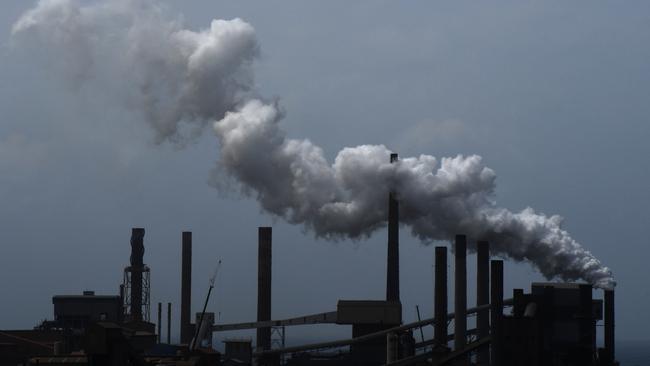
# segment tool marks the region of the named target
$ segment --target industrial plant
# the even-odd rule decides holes
[[[470,243],[477,253],[476,304],[467,304],[467,261],[468,239],[460,233],[453,240],[454,282],[453,309],[448,309],[448,247],[435,246],[434,267],[434,317],[407,324],[403,323],[400,295],[399,248],[399,203],[394,192],[388,196],[388,238],[385,300],[340,300],[330,312],[297,316],[289,319],[274,319],[271,307],[272,289],[272,227],[258,227],[258,262],[257,317],[248,323],[218,324],[207,306],[214,279],[202,308],[192,316],[192,232],[183,232],[181,236],[180,343],[171,342],[172,304],[157,304],[156,320],[151,318],[150,269],[144,262],[144,228],[133,228],[131,234],[131,257],[117,295],[105,296],[89,291],[73,295],[56,295],[52,297],[54,319],[45,321],[31,330],[0,330],[0,365],[307,365],[392,365],[595,366],[615,366],[614,290],[604,290],[604,300],[594,299],[592,285],[585,283],[532,283],[529,291],[514,289],[511,297],[504,293],[504,261],[491,259],[489,241]],[[272,330],[307,324],[328,324],[351,325],[352,334],[346,339],[287,347],[283,343],[272,344]],[[224,353],[213,349],[213,335],[232,330],[255,330],[255,339],[226,339]],[[599,346],[596,329],[604,324],[604,342]],[[433,327],[433,339],[424,339],[423,327]],[[468,329],[468,317],[475,317],[476,328]],[[391,162],[397,161],[397,154],[391,154]]]

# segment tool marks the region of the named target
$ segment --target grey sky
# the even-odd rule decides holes
[[[279,97],[287,113],[283,126],[291,137],[307,137],[323,148],[330,159],[343,147],[380,142],[406,156],[423,153],[438,156],[478,153],[498,175],[498,203],[515,211],[530,206],[542,212],[565,216],[565,229],[613,270],[618,283],[617,329],[620,339],[644,338],[650,319],[638,316],[650,303],[645,256],[650,254],[645,228],[649,221],[648,170],[650,97],[650,6],[645,2],[500,2],[487,5],[462,2],[424,4],[413,2],[291,2],[277,3],[194,1],[169,1],[169,14],[183,14],[187,28],[202,29],[214,18],[241,17],[255,27],[263,53],[254,70],[261,93]],[[180,231],[194,230],[194,305],[200,302],[217,255],[225,261],[213,304],[224,322],[251,320],[255,314],[256,226],[274,225],[274,318],[332,310],[338,298],[381,298],[384,292],[385,232],[359,243],[328,243],[260,213],[256,202],[235,196],[223,197],[206,183],[217,156],[216,140],[209,134],[184,149],[153,143],[153,135],[136,115],[100,95],[79,93],[58,83],[41,61],[29,59],[29,53],[11,48],[10,25],[33,4],[23,1],[5,1],[0,16],[3,31],[0,64],[0,238],[0,287],[6,293],[0,307],[0,328],[26,328],[51,315],[51,295],[92,289],[104,293],[115,292],[128,259],[130,227],[145,226],[145,260],[152,269],[152,301],[179,303]],[[429,316],[432,306],[432,247],[422,246],[403,230],[401,247],[402,293],[406,320],[413,319],[415,303]],[[506,262],[506,291],[542,278],[528,265]],[[289,338],[305,337],[312,330],[290,329]],[[349,331],[327,327],[324,335],[342,335]]]

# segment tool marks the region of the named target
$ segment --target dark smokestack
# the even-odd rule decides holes
[[[130,299],[131,307],[130,312],[132,321],[142,321],[142,273],[144,266],[143,261],[144,251],[143,238],[145,234],[145,230],[142,228],[132,228],[131,243],[131,252],[130,263],[132,268],[131,277],[131,288]]]
[[[615,360],[615,298],[613,290],[604,290],[604,346],[607,359],[605,365],[613,365]]]
[[[162,337],[162,303],[160,302],[159,301],[158,306],[157,320],[158,322],[158,334],[157,339],[158,343],[161,343]]]
[[[181,291],[180,337],[180,342],[187,345],[191,340],[193,333],[191,325],[191,288],[192,266],[192,232],[182,232],[182,268]]]
[[[454,349],[459,350],[464,349],[466,344],[467,320],[467,279],[466,256],[466,239],[465,235],[456,235],[455,240],[455,295],[454,310],[455,314],[454,323]],[[460,364],[464,364],[461,360]]]
[[[436,321],[434,325],[434,339],[437,345],[446,347],[447,343],[447,287],[447,248],[443,246],[439,246],[435,248],[435,262],[434,315]]]
[[[386,297],[387,301],[400,302],[399,279],[399,205],[394,191],[389,192],[388,209],[388,243],[387,266],[387,276]],[[390,162],[395,163],[398,159],[398,155],[393,152],[390,156]]]
[[[504,292],[503,281],[503,260],[491,260],[491,329],[492,333],[491,350],[491,366],[499,366],[503,365],[503,356],[501,327],[501,322],[503,315],[503,296]]]
[[[171,344],[171,309],[172,305],[171,302],[168,302],[167,305],[167,344]]]
[[[477,301],[476,306],[484,305],[489,303],[489,265],[490,267],[489,243],[485,241],[479,241],[477,245]],[[478,311],[476,320],[479,340],[489,335],[489,309],[487,309]],[[477,351],[477,366],[489,366],[489,348],[483,347]]]
[[[258,293],[257,316],[257,321],[266,321],[271,320],[271,287],[272,265],[272,227],[258,227]],[[269,350],[271,346],[271,329],[268,327],[257,329],[257,347],[258,351],[265,350]]]

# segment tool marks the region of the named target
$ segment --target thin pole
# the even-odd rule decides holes
[[[419,321],[421,321],[420,310],[419,312],[419,307],[420,306],[416,305],[416,309],[418,320]],[[422,326],[420,326],[419,329],[420,329],[421,337],[422,342],[424,342],[424,338]]]
[[[158,335],[157,337],[158,343],[161,343],[162,325],[162,303],[160,302],[158,302],[158,314],[157,312],[158,318],[157,316],[158,324]]]
[[[171,302],[168,302],[167,305],[167,344],[171,344]]]

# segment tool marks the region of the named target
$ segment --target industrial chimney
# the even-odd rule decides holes
[[[396,302],[400,302],[399,279],[399,205],[394,191],[389,192],[388,209],[388,242],[387,265],[387,276],[386,299],[387,301]],[[390,156],[390,162],[394,163],[398,161],[398,154],[392,153]]]
[[[131,241],[131,257],[130,255],[131,274],[130,313],[132,321],[142,321],[142,275],[144,264],[143,262],[144,250],[143,240],[145,232],[144,228],[132,228]]]
[[[615,325],[614,290],[604,290],[604,344],[606,360],[605,361],[605,365],[614,365],[615,359]]]
[[[467,279],[466,258],[467,254],[466,235],[456,235],[455,240],[455,294],[454,309],[455,314],[454,323],[454,350],[463,350],[466,345],[467,321]],[[466,356],[460,356],[459,364],[463,365],[467,364],[467,360]]]
[[[435,276],[434,280],[435,285],[434,290],[434,317],[436,321],[434,325],[434,339],[436,346],[446,348],[447,344],[448,331],[447,330],[447,304],[448,300],[447,295],[447,248],[443,246],[437,246],[435,249]]]
[[[480,240],[477,244],[477,288],[476,305],[480,306],[489,304],[490,290],[489,286],[490,280],[489,276],[490,268],[489,242]],[[479,339],[489,336],[489,309],[477,311],[476,324]],[[489,348],[484,347],[477,351],[477,360],[476,364],[479,366],[489,366]]]
[[[180,339],[181,343],[188,344],[190,343],[194,333],[192,328],[191,319],[191,288],[192,266],[192,232],[182,232],[182,251],[181,296],[180,333],[181,331]]]
[[[258,292],[257,315],[257,322],[271,320],[271,294],[272,258],[272,227],[258,227]],[[271,347],[271,327],[257,328],[257,338],[256,343],[258,351],[269,350]]]

